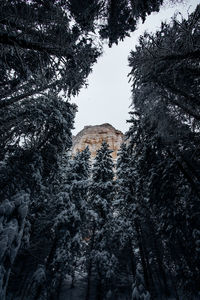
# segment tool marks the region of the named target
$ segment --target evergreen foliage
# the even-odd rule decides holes
[[[91,66],[96,60],[100,53],[99,47],[94,46],[91,37],[87,37],[87,33],[83,34],[78,25],[73,22],[70,12],[66,9],[67,1],[34,1],[17,0],[7,1],[0,2],[1,16],[0,28],[1,60],[1,69],[2,71],[0,76],[1,86],[0,92],[1,108],[17,102],[44,91],[51,89],[57,92],[64,91],[69,97],[71,94],[75,95],[85,83],[87,77],[91,70]]]
[[[54,282],[56,293],[53,299],[60,296],[59,295],[61,284],[66,275],[67,274],[71,276],[72,280],[71,286],[74,287],[75,275],[75,271],[79,272],[83,270],[82,259],[84,252],[85,246],[83,242],[87,232],[87,197],[90,180],[90,161],[89,163],[90,155],[89,148],[87,148],[81,152],[78,152],[74,158],[69,163],[67,167],[62,189],[56,196],[55,202],[62,201],[63,206],[60,212],[56,217],[54,228],[54,232],[56,243],[56,247],[52,262],[51,268],[53,271],[54,277]]]
[[[90,165],[90,155],[88,147],[71,158],[72,133],[76,106],[64,101],[63,96],[76,95],[84,85],[93,65],[101,53],[101,48],[96,39],[99,34],[101,40],[108,39],[109,46],[123,39],[136,29],[137,22],[140,18],[144,21],[148,14],[159,10],[162,0],[139,1],[125,0],[87,0],[37,1],[5,0],[0,3],[1,14],[0,27],[0,62],[1,66],[0,83],[0,273],[0,299],[52,300],[59,299],[62,287],[68,275],[72,289],[78,283],[84,287],[82,299],[88,300],[121,299],[169,299],[174,298],[180,300],[199,299],[200,265],[200,226],[199,125],[199,68],[200,6],[186,19],[173,18],[170,24],[163,23],[160,30],[153,34],[145,33],[136,49],[130,53],[129,62],[131,69],[129,76],[132,81],[133,107],[125,143],[121,145],[115,171],[108,143],[104,142],[98,151],[92,169]],[[83,279],[76,279],[80,273]]]
[[[111,47],[115,42],[117,45],[119,40],[123,40],[127,36],[129,36],[131,32],[135,31],[137,22],[140,18],[144,22],[146,18],[151,12],[155,11],[159,11],[159,8],[163,2],[163,0],[147,0],[149,1],[141,0],[134,1],[132,0],[105,0],[107,1],[99,0],[89,0],[85,1],[73,0],[69,0],[69,8],[71,12],[75,19],[82,29],[87,30],[89,29],[93,31],[96,29],[102,39],[108,39],[109,46]]]
[[[18,251],[23,244],[28,244],[29,235],[32,242],[30,247],[34,248],[37,254],[38,246],[34,246],[40,226],[45,230],[44,221],[39,222],[49,211],[46,201],[52,196],[51,187],[59,164],[60,156],[71,148],[71,131],[76,108],[57,95],[76,95],[84,84],[93,64],[102,51],[99,47],[94,45],[94,41],[80,30],[78,25],[74,22],[70,12],[66,10],[66,1],[14,1],[1,1],[0,6],[1,11],[0,32],[1,56],[0,95],[0,154],[1,164],[0,168],[1,176],[1,207],[2,213],[0,238],[2,242],[2,249],[0,265],[0,298],[4,300],[10,271]],[[31,267],[28,278],[32,276],[35,266]],[[41,251],[41,261],[47,253]],[[22,276],[26,279],[27,269]],[[40,263],[40,259],[32,261]],[[6,206],[10,207],[7,212]]]
[[[128,61],[131,68],[130,76],[132,81],[134,105],[141,106],[145,106],[149,114],[152,109],[152,116],[157,117],[157,113],[156,109],[159,109],[160,115],[164,109],[165,113],[174,116],[184,124],[187,120],[198,128],[199,114],[199,64],[200,50],[199,46],[200,26],[200,6],[198,5],[195,11],[189,16],[188,20],[183,19],[180,21],[175,17],[170,24],[162,23],[161,29],[153,35],[147,33],[140,37],[140,42],[135,51],[132,51]],[[160,125],[160,129],[166,129],[164,133],[169,135],[167,126],[170,124],[166,120],[164,124]]]
[[[188,73],[190,68],[198,69],[198,59],[194,53],[198,52],[199,10],[199,5],[193,14],[189,16],[188,21],[184,20],[178,22],[176,18],[171,25],[163,24],[161,30],[154,35],[146,34],[140,40],[140,44],[132,54],[129,59],[132,70],[130,74],[133,81],[133,101],[134,109],[131,119],[132,124],[128,133],[129,141],[129,152],[131,156],[132,175],[134,179],[133,184],[135,190],[133,200],[136,205],[134,216],[139,249],[145,285],[153,297],[159,297],[159,290],[168,297],[171,291],[177,299],[198,297],[199,266],[198,250],[194,246],[198,244],[195,239],[199,224],[198,217],[194,218],[194,206],[196,216],[199,215],[199,189],[199,159],[197,155],[199,139],[198,111],[198,72]],[[179,296],[182,292],[186,296]]]
[[[90,221],[90,239],[88,245],[87,265],[88,267],[88,283],[86,299],[89,299],[90,295],[90,282],[93,275],[97,280],[97,295],[98,299],[103,299],[105,296],[106,289],[109,288],[109,283],[114,273],[116,263],[116,259],[112,252],[110,240],[112,229],[112,205],[114,189],[114,184],[113,180],[114,176],[113,167],[114,167],[111,155],[110,156],[111,151],[107,143],[103,142],[101,147],[97,152],[94,164],[92,170],[92,179],[89,191],[89,211],[91,220]]]
[[[72,286],[74,283],[76,271],[80,272],[83,268],[81,259],[84,251],[84,245],[83,241],[86,233],[86,197],[89,184],[90,166],[89,161],[90,153],[87,149],[77,154],[73,159],[69,160],[69,157],[64,157],[59,162],[59,167],[56,175],[51,182],[51,186],[46,186],[43,193],[40,197],[37,202],[33,202],[29,213],[32,229],[32,233],[30,237],[30,244],[28,248],[21,250],[20,257],[28,265],[28,270],[24,269],[22,273],[25,277],[23,278],[24,282],[20,290],[16,296],[28,299],[33,295],[39,297],[46,295],[47,299],[58,299],[62,283],[67,273],[72,279]],[[41,274],[37,269],[41,270],[41,266],[43,269],[43,281],[38,280],[37,274]],[[17,260],[14,267],[17,273],[20,266],[20,260]],[[10,282],[14,284],[17,280],[14,275]],[[10,289],[13,289],[11,284]]]
[[[1,275],[3,294],[0,294],[3,300],[5,296],[5,291],[4,284],[7,285],[10,270],[21,244],[25,224],[25,220],[30,204],[35,202],[37,198],[42,197],[44,187],[50,180],[57,167],[58,161],[58,156],[65,151],[71,146],[71,134],[70,129],[73,125],[73,120],[75,111],[75,107],[67,102],[63,102],[57,96],[49,94],[49,98],[43,97],[34,100],[35,105],[31,102],[24,100],[18,108],[16,103],[8,109],[4,107],[4,114],[1,115],[3,125],[6,117],[8,121],[2,130],[1,135],[2,139],[1,150],[2,158],[0,171],[1,173],[1,205],[2,209],[1,228],[1,239],[5,246],[2,248],[1,265]],[[17,117],[18,112],[24,115],[20,122]],[[25,229],[26,237],[23,239],[27,239],[29,233]],[[5,209],[8,205],[8,210]]]

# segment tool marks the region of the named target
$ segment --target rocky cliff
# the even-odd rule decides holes
[[[124,137],[122,132],[118,130],[117,130],[111,125],[107,123],[106,124],[91,126],[85,126],[84,129],[79,132],[73,139],[72,155],[74,155],[78,150],[81,151],[87,147],[88,146],[90,150],[91,154],[91,158],[94,159],[96,154],[96,151],[100,148],[103,141],[106,141],[109,145],[110,149],[114,152],[112,152],[112,156],[114,160],[117,158],[117,152],[119,149]]]

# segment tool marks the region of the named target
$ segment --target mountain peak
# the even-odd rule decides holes
[[[124,138],[124,136],[122,132],[114,128],[111,124],[107,123],[103,123],[105,124],[95,125],[89,125],[84,127],[73,139],[72,155],[74,155],[77,151],[81,151],[83,150],[88,146],[91,153],[91,158],[94,159],[96,155],[96,151],[100,148],[103,141],[106,141],[113,152],[112,151],[112,156],[115,161],[117,157],[117,153]]]

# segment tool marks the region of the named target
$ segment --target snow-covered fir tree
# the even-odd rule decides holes
[[[116,175],[114,209],[114,220],[113,233],[114,243],[115,247],[113,249],[115,254],[118,258],[118,262],[117,275],[118,285],[124,285],[126,289],[125,293],[130,297],[132,281],[133,276],[135,276],[136,268],[136,259],[134,253],[134,245],[133,241],[134,237],[133,220],[133,199],[134,191],[130,160],[131,157],[128,151],[127,145],[123,142],[118,152],[116,168]]]
[[[139,268],[138,268],[136,272],[135,281],[132,288],[132,295],[131,300],[150,300],[150,296],[149,292],[145,290],[144,285],[144,281],[143,277]]]
[[[40,261],[36,260],[34,264],[31,268],[35,268],[32,273],[29,269],[29,280],[24,279],[25,283],[22,292],[28,300],[30,295],[37,295],[38,299],[43,299],[44,295],[49,299],[56,299],[59,295],[65,275],[71,276],[71,281],[73,286],[75,279],[75,271],[79,272],[83,269],[82,260],[84,249],[84,240],[86,228],[86,200],[89,184],[90,168],[90,164],[89,160],[90,156],[89,150],[87,148],[83,151],[76,154],[74,158],[70,158],[67,153],[59,161],[59,166],[58,171],[51,183],[51,186],[45,192],[39,206],[32,207],[32,212],[37,213],[37,218],[33,225],[33,233],[30,239],[30,244],[29,253],[35,256],[40,254]],[[37,277],[37,274],[41,275],[41,265],[41,261],[43,264],[43,271],[44,275],[42,283]],[[29,258],[26,264],[30,267],[30,263]],[[30,285],[32,281],[33,291]],[[41,250],[42,245],[46,246]],[[52,287],[47,289],[47,286]],[[39,211],[36,209],[40,207]]]
[[[17,112],[23,115],[21,122],[6,124],[13,128],[8,135],[7,131],[1,136],[4,143],[0,145],[3,149],[4,158],[1,163],[0,170],[1,174],[0,181],[2,187],[0,192],[1,200],[1,228],[0,237],[2,244],[1,251],[1,274],[0,278],[1,286],[1,298],[4,299],[10,271],[22,242],[30,234],[26,231],[24,232],[25,221],[30,206],[36,206],[36,212],[40,206],[38,200],[43,194],[45,186],[50,183],[58,165],[58,157],[71,146],[71,129],[73,125],[75,110],[75,106],[63,101],[55,94],[50,93],[48,98],[41,96],[34,100],[34,104],[27,100],[21,101],[20,108],[17,103],[9,107],[9,110],[5,109],[8,113],[1,115],[2,123],[7,118],[15,118]],[[22,238],[25,232],[26,237]]]
[[[145,288],[151,293],[152,298],[160,294],[168,296],[171,292],[176,298],[181,289],[185,289],[184,293],[190,297],[194,291],[197,291],[197,283],[198,271],[193,266],[198,262],[195,246],[195,240],[192,234],[195,225],[190,223],[190,215],[186,209],[187,205],[191,206],[194,200],[198,201],[197,194],[195,190],[190,194],[194,182],[190,180],[188,170],[181,160],[177,161],[174,147],[169,147],[169,142],[162,138],[156,126],[158,121],[152,121],[147,114],[140,110],[140,113],[132,114],[132,125],[128,133],[130,140],[130,148],[134,142],[131,157],[131,166],[134,192],[133,195],[134,210],[133,219],[136,235],[136,246],[139,250],[139,262],[141,265],[144,278]],[[180,138],[176,146],[182,148],[182,156],[187,156],[188,147],[184,146],[184,139]],[[194,254],[189,260],[190,253],[190,248]],[[189,147],[193,148],[193,141]],[[189,279],[188,272],[191,274]],[[187,244],[186,248],[183,246]]]
[[[128,152],[127,147],[125,143],[122,143],[122,144],[118,152],[116,170],[116,175],[117,179],[116,180],[116,189],[115,187],[116,192],[115,199],[115,203],[116,209],[118,209],[120,214],[124,215],[129,213],[129,210],[131,202],[132,190],[131,192],[132,186],[130,183],[132,179],[131,175],[130,156]]]
[[[105,295],[106,290],[109,286],[109,282],[112,278],[116,263],[116,259],[112,252],[112,245],[110,242],[110,237],[112,230],[111,226],[113,217],[113,209],[112,211],[114,192],[114,180],[113,182],[114,175],[113,168],[114,166],[111,155],[111,151],[107,143],[103,142],[101,147],[97,152],[94,164],[92,170],[92,177],[88,200],[90,220],[89,227],[90,225],[90,238],[88,244],[87,264],[88,276],[86,299],[89,299],[90,295],[91,285],[96,279],[96,291],[98,299],[102,299]]]
[[[69,160],[68,152],[72,144],[72,130],[76,107],[61,97],[76,95],[85,84],[94,64],[102,52],[100,41],[107,39],[109,46],[123,39],[136,29],[138,20],[143,20],[153,11],[158,11],[163,0],[123,0],[115,1],[87,0],[83,1],[75,0],[50,1],[38,0],[0,1],[1,18],[0,23],[0,62],[1,66],[0,81],[0,299],[39,300],[59,299],[61,287],[66,274],[71,277],[71,287],[75,286],[76,274],[81,271],[86,300],[94,297],[99,300],[128,297],[128,299],[165,299],[174,298],[178,300],[199,299],[200,263],[200,196],[199,153],[200,133],[199,66],[200,6],[186,19],[173,18],[170,24],[162,23],[160,30],[153,34],[145,33],[139,40],[139,44],[129,56],[130,76],[132,82],[133,109],[128,134],[128,146],[122,145],[119,154],[114,182],[113,164],[108,145],[104,142],[97,154],[91,176],[88,148]]]
[[[53,278],[54,286],[52,286],[54,297],[59,297],[60,288],[63,280],[67,274],[71,276],[71,287],[73,287],[76,279],[75,272],[81,272],[84,268],[82,260],[84,253],[84,240],[86,236],[87,228],[87,198],[91,172],[89,147],[78,153],[69,161],[67,166],[65,169],[64,179],[59,193],[55,197],[55,202],[62,202],[62,209],[59,214],[55,217],[54,234],[56,243],[55,252],[51,254],[51,262],[49,258],[50,267]]]
[[[131,121],[132,125],[129,131],[130,142],[132,149],[132,163],[135,191],[135,199],[137,206],[138,217],[136,221],[136,226],[143,250],[144,257],[142,267],[146,269],[145,281],[149,277],[147,281],[152,282],[152,274],[157,272],[157,283],[149,286],[158,287],[159,277],[162,293],[168,294],[171,290],[179,298],[178,294],[183,288],[186,297],[192,298],[193,292],[197,295],[199,275],[199,264],[196,233],[200,225],[195,215],[199,215],[199,210],[196,206],[200,199],[199,188],[199,158],[195,155],[198,151],[199,135],[199,109],[197,101],[199,90],[199,86],[195,70],[199,69],[196,54],[199,50],[198,44],[200,9],[198,5],[195,12],[190,15],[187,20],[183,19],[179,22],[175,18],[171,24],[162,24],[161,29],[155,35],[147,34],[141,37],[139,47],[130,54],[129,61],[132,70],[130,74],[133,80],[133,103],[134,109]],[[148,273],[148,269],[153,270],[152,261],[158,270]],[[181,42],[185,47],[180,47]],[[152,290],[152,294],[158,292]],[[186,56],[191,58],[186,60]],[[173,68],[173,77],[171,72]]]

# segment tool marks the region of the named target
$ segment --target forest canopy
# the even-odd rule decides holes
[[[70,151],[72,144],[72,132],[77,107],[69,101],[71,97],[78,94],[82,87],[87,85],[87,78],[102,52],[102,45],[106,41],[110,47],[131,34],[135,30],[140,19],[144,22],[147,16],[161,7],[163,0],[60,0],[29,0],[2,0],[0,4],[0,142],[0,299],[39,300],[60,299],[63,286],[80,293],[79,299],[129,299],[133,300],[146,299],[199,299],[200,264],[199,260],[200,246],[200,191],[199,130],[200,106],[200,6],[185,19],[173,18],[171,24],[163,23],[155,34],[146,33],[140,37],[139,44],[129,55],[130,79],[132,86],[132,106],[126,140],[121,146],[115,167],[108,144],[104,141],[92,165],[88,148],[72,157]]]

